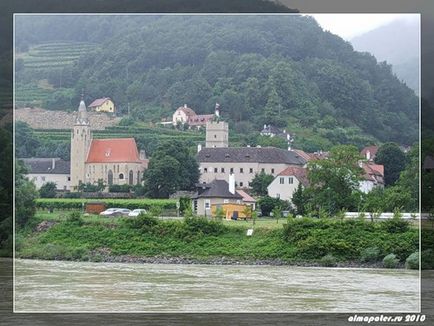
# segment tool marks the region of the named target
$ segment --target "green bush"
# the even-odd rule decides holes
[[[114,193],[126,193],[130,192],[131,186],[127,184],[121,185],[116,185],[114,184],[109,186],[109,192]]]
[[[430,269],[434,269],[434,251],[431,249],[426,249],[421,252],[421,269],[425,269],[423,270]]]
[[[380,224],[385,231],[389,233],[402,233],[407,232],[410,226],[410,222],[401,218],[399,218],[394,217],[394,218],[385,220],[380,222]]]
[[[48,182],[44,184],[43,184],[39,190],[40,197],[43,198],[52,198],[56,197],[56,184],[53,182]]]
[[[419,269],[419,252],[413,252],[406,260],[405,267],[409,269]]]
[[[389,268],[396,268],[399,262],[399,260],[396,256],[396,255],[392,253],[384,257],[383,262],[384,267]]]
[[[364,249],[363,249],[360,256],[360,260],[363,262],[374,262],[379,260],[380,258],[381,253],[379,248],[377,247],[369,247]]]
[[[164,209],[176,209],[176,200],[172,199],[150,199],[147,198],[143,199],[99,199],[99,201],[106,203],[108,207],[116,207],[132,209],[136,209],[140,208],[145,209],[149,209],[153,206],[158,206]],[[39,209],[45,209],[49,208],[60,209],[81,209],[83,203],[95,201],[95,199],[67,198],[39,198],[35,200],[36,206]]]
[[[127,222],[132,228],[140,230],[143,232],[148,233],[154,231],[154,228],[161,222],[156,218],[149,213],[143,214],[145,213],[141,213],[137,218],[132,219],[128,219]]]
[[[83,225],[84,223],[84,222],[81,216],[80,212],[74,211],[75,212],[71,212],[68,217],[67,220],[68,223],[73,223],[79,225]]]
[[[320,262],[321,266],[328,267],[335,267],[337,265],[337,261],[335,257],[333,255],[329,254],[328,254],[324,256],[320,259]]]
[[[64,192],[63,198],[79,198],[81,197],[81,193],[79,192],[66,192],[65,194]]]
[[[184,222],[186,230],[191,234],[202,233],[208,235],[219,235],[226,231],[227,231],[227,227],[220,221],[209,220],[205,218],[201,217],[192,217],[190,218],[184,218]]]

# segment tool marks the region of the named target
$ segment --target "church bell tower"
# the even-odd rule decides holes
[[[71,149],[70,153],[71,167],[71,188],[76,190],[81,181],[81,183],[86,183],[86,171],[85,164],[92,137],[91,133],[90,124],[88,117],[85,103],[82,96],[71,135]]]

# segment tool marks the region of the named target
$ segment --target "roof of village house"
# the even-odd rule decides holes
[[[140,158],[136,143],[134,138],[118,138],[116,139],[93,139],[91,144],[87,158],[86,163],[112,163],[116,162],[123,163],[139,163],[143,162]]]
[[[70,161],[65,161],[59,158],[23,158],[19,160],[22,160],[28,169],[28,174],[70,174]],[[52,167],[54,159],[54,170]]]
[[[107,101],[108,100],[112,100],[108,97],[103,97],[105,98],[100,98],[93,101],[88,107],[96,107],[101,105]]]
[[[302,183],[303,186],[308,186],[309,182],[307,176],[307,170],[306,168],[298,167],[289,167],[279,173],[277,177],[282,176],[292,176],[296,177],[299,182]]]
[[[293,151],[298,155],[307,161],[311,160],[312,158],[311,154],[305,152],[305,151],[298,149],[294,149],[291,151]]]
[[[384,166],[382,165],[376,164],[364,163],[363,162],[362,167],[364,171],[363,179],[369,181],[374,181],[382,183],[384,183]]]
[[[272,147],[228,147],[224,148],[203,148],[197,155],[197,160],[202,163],[205,162],[226,162],[245,163],[249,162],[256,163],[274,163],[287,164],[304,165],[307,161],[295,152]]]
[[[429,155],[425,157],[423,164],[423,169],[427,170],[431,170],[434,169],[434,157],[430,155]]]
[[[207,184],[197,184],[198,192],[191,198],[226,198],[241,199],[244,197],[238,193],[232,194],[229,190],[229,185],[227,181],[223,180],[214,180]]]
[[[189,116],[188,120],[188,124],[191,125],[201,125],[206,124],[206,123],[214,118],[214,114],[205,114],[203,115],[199,115]]]
[[[243,190],[239,189],[235,191],[237,192],[237,193],[242,196],[243,202],[251,203],[255,203],[257,201]]]
[[[370,158],[373,159],[375,156],[377,152],[379,147],[375,145],[371,145],[373,146],[368,146],[362,149],[360,153],[361,153],[362,156],[366,157],[366,154],[369,150],[370,154]]]
[[[179,110],[185,113],[188,117],[195,116],[196,116],[196,113],[190,108],[185,105],[180,107],[175,111],[175,112]]]

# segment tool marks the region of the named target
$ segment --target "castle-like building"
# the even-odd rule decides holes
[[[138,184],[142,181],[142,175],[148,164],[144,151],[139,152],[134,138],[93,139],[90,124],[83,98],[80,103],[71,135],[71,190],[76,190],[81,183],[97,183],[101,178],[108,185],[118,185],[127,184],[131,185]]]

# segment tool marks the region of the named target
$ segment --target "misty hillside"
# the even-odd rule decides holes
[[[36,16],[17,19],[16,37],[17,51],[16,69],[17,95],[19,106],[33,105],[55,110],[72,110],[76,108],[83,88],[87,103],[98,97],[109,96],[114,99],[121,113],[126,114],[129,105],[132,121],[156,121],[169,116],[176,108],[186,103],[198,113],[212,112],[215,102],[220,103],[225,118],[229,120],[235,132],[246,134],[259,130],[264,123],[270,123],[297,132],[296,140],[307,150],[325,149],[336,143],[353,143],[359,146],[374,142],[394,141],[408,145],[417,140],[418,100],[412,91],[394,76],[389,65],[379,64],[371,54],[355,52],[350,44],[337,36],[323,31],[313,18],[305,16],[108,16],[41,17]]]
[[[418,93],[419,87],[419,54],[420,50],[419,39],[419,24],[418,19],[404,19],[397,20],[356,37],[351,40],[354,49],[358,51],[366,51],[371,53],[376,57],[378,61],[386,61],[392,65],[393,72],[411,88]]]

